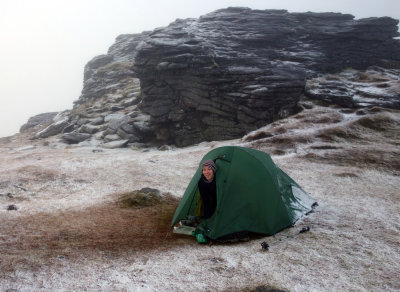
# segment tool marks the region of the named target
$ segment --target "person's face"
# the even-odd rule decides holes
[[[202,168],[202,172],[204,176],[207,180],[207,181],[211,182],[212,181],[214,177],[214,173],[213,171],[210,167],[206,166]]]

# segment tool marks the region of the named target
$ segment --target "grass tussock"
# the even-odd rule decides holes
[[[273,136],[270,132],[266,131],[258,131],[254,133],[246,136],[243,140],[247,142],[249,142],[262,139],[271,137]]]
[[[43,167],[31,165],[26,165],[28,166],[24,166],[17,169],[17,172],[23,175],[23,176],[32,177],[36,180],[41,182],[52,181],[56,179],[59,175],[59,174],[56,170],[43,168]]]
[[[301,120],[301,124],[308,124],[306,125],[315,124],[331,124],[338,123],[342,121],[343,121],[343,116],[341,113],[337,112],[316,112],[315,114],[313,113],[312,115],[308,114],[309,115],[306,114],[299,119],[299,118],[297,119]]]
[[[288,120],[284,123],[282,121],[271,123],[268,127],[253,132],[243,137],[243,141],[250,142],[260,140],[275,142],[279,144],[289,144],[293,147],[293,143],[307,143],[310,141],[310,137],[306,137],[303,135],[293,134],[294,131],[301,129],[308,129],[312,127],[316,124],[320,125],[325,124],[335,124],[343,121],[344,115],[338,111],[335,111],[329,108],[315,108],[310,110],[306,110],[293,116],[293,118]],[[278,136],[284,138],[275,138]],[[290,143],[289,140],[293,140]]]
[[[306,135],[284,135],[280,136],[275,136],[270,139],[270,142],[280,148],[294,148],[296,145],[301,144],[306,144],[310,141],[310,137]]]
[[[244,141],[251,143],[251,147],[264,151],[273,155],[284,155],[290,153],[297,153],[303,149],[309,153],[303,156],[312,161],[342,165],[352,165],[364,168],[376,168],[393,173],[398,173],[400,169],[399,152],[397,148],[400,144],[400,118],[399,111],[392,109],[386,109],[378,107],[364,109],[363,115],[356,114],[345,120],[345,114],[339,110],[328,108],[306,110],[285,122],[273,124],[266,129],[260,130],[244,137]],[[309,131],[313,126],[315,130]]]
[[[337,173],[333,174],[334,176],[341,177],[356,178],[360,177],[356,174],[349,172],[343,172],[341,173]]]
[[[262,286],[243,288],[245,289],[239,289],[234,287],[224,290],[224,292],[229,292],[227,291],[234,292],[287,292],[287,290],[282,290],[282,289],[267,285],[260,285]]]
[[[260,130],[252,133],[248,135],[243,138],[244,141],[249,142],[258,140],[275,136],[275,135],[279,135],[283,134],[287,132],[287,129],[283,127],[277,126],[279,127],[273,127],[272,125],[272,127],[266,130]]]
[[[293,116],[294,119],[296,119],[303,124],[314,124],[333,123],[337,123],[342,121],[344,117],[343,116],[339,111],[333,111],[329,108],[317,108],[310,111],[304,111]],[[299,128],[297,124],[295,128]]]
[[[392,173],[396,175],[400,174],[400,160],[397,158],[400,157],[400,150],[385,150],[362,148],[364,149],[356,149],[352,148],[350,149],[342,149],[339,151],[333,151],[321,153],[308,153],[302,157],[312,161],[322,163],[327,163],[344,166],[356,166],[360,168],[375,169]]]
[[[188,242],[192,238],[179,236],[170,232],[170,225],[173,215],[178,204],[178,200],[170,195],[165,195],[162,202],[153,206],[138,209],[124,208],[117,204],[110,203],[91,207],[82,210],[68,211],[63,211],[55,213],[41,213],[30,216],[16,218],[4,221],[0,226],[0,252],[4,260],[0,262],[0,271],[12,271],[18,268],[32,268],[40,266],[42,262],[57,258],[61,255],[65,257],[72,257],[85,254],[87,256],[96,252],[109,252],[115,254],[119,254],[123,252],[146,251],[165,248]]]
[[[376,83],[387,82],[391,80],[389,78],[377,73],[361,72],[359,73],[358,73],[354,81],[369,83]]]
[[[333,150],[339,149],[343,148],[339,146],[336,146],[328,144],[326,145],[315,145],[310,147],[310,149],[319,150]]]
[[[400,127],[400,122],[396,115],[390,113],[379,108],[372,108],[369,113],[365,113],[357,119],[347,124],[338,126],[333,126],[321,129],[317,132],[316,137],[325,142],[342,142],[346,141],[351,142],[355,142],[365,140],[374,140],[374,138],[383,136],[383,137],[395,140],[399,139]]]
[[[161,194],[161,192],[155,189],[147,188],[142,188],[144,189],[129,192],[124,194],[120,195],[119,203],[121,207],[128,208],[142,208],[146,207],[159,205],[165,202],[166,197]]]
[[[355,121],[352,126],[359,126],[373,130],[382,132],[383,131],[387,132],[396,129],[398,130],[400,127],[400,123],[392,117],[387,113],[379,113],[372,115],[364,116]]]
[[[86,110],[90,105],[90,103],[86,102],[87,103],[80,104],[74,107],[71,111],[71,116],[76,116],[82,118],[89,118],[89,115]]]
[[[350,141],[359,140],[363,137],[362,136],[358,131],[355,131],[349,128],[341,126],[336,126],[338,127],[331,127],[322,129],[317,131],[316,136],[316,137],[324,142],[337,142]]]
[[[307,144],[312,141],[312,137],[306,134],[285,134],[283,135],[274,136],[269,138],[252,141],[251,147],[268,153],[274,155],[283,155],[289,152],[295,151],[301,144]]]

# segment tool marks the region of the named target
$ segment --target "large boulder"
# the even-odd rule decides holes
[[[40,126],[44,126],[48,125],[53,122],[54,117],[59,113],[57,112],[47,112],[49,113],[44,113],[36,115],[32,117],[30,117],[26,123],[20,127],[20,131],[21,133],[37,127]]]
[[[68,118],[69,111],[64,111],[66,112],[61,112],[56,115],[53,119],[53,123],[52,123],[48,126],[42,130],[36,133],[34,137],[36,139],[41,138],[45,138],[56,135],[61,133],[67,128],[70,126],[69,117]]]
[[[82,133],[74,131],[68,133],[64,133],[62,136],[63,141],[67,143],[68,144],[76,144],[86,140],[90,138],[91,136],[90,134],[86,133]]]

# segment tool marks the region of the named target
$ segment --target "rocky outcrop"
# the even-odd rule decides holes
[[[20,127],[20,132],[24,132],[39,126],[43,126],[51,124],[53,122],[53,118],[59,113],[57,112],[51,112],[47,113],[44,113],[36,115],[28,119],[28,120],[25,124]]]
[[[372,65],[395,69],[400,67],[400,41],[396,39],[398,21],[388,17],[355,20],[352,15],[336,13],[289,13],[284,10],[253,10],[246,8],[229,8],[213,12],[196,19],[179,19],[167,26],[139,34],[119,36],[106,55],[95,57],[85,67],[83,93],[75,103],[69,115],[68,135],[64,134],[64,141],[77,144],[80,139],[68,139],[68,137],[90,137],[101,143],[120,145],[143,143],[150,145],[173,144],[183,146],[206,140],[220,140],[240,137],[252,130],[296,112],[298,99],[305,94],[330,102],[337,102],[337,97],[325,97],[322,89],[315,85],[322,74],[335,74],[346,68],[363,71]],[[349,106],[365,106],[362,102],[344,102]],[[387,106],[396,106],[395,99]]]
[[[84,86],[80,98],[74,102],[74,106],[69,116],[70,123],[74,125],[73,131],[62,136],[64,142],[72,144],[79,143],[92,137],[106,148],[123,147],[130,143],[138,143],[144,141],[151,140],[153,135],[149,124],[150,116],[139,110],[137,105],[141,102],[141,93],[140,82],[132,69],[137,51],[135,47],[149,34],[145,32],[140,34],[118,36],[115,44],[110,47],[108,54],[95,57],[85,66],[84,75]]]
[[[386,17],[356,20],[350,15],[335,13],[291,13],[281,10],[252,10],[244,8],[231,8],[217,11],[196,19],[178,20],[167,27],[153,31],[140,47],[135,64],[135,69],[141,82],[142,94],[142,102],[139,107],[151,116],[151,122],[156,132],[163,130],[165,142],[172,142],[182,146],[205,140],[231,139],[240,136],[251,130],[296,112],[296,104],[303,92],[307,79],[324,72],[336,72],[348,67],[365,70],[369,65],[382,65],[389,63],[398,67],[400,63],[399,43],[392,38],[397,35],[397,21]]]
[[[41,130],[35,134],[34,138],[38,139],[39,138],[45,138],[56,135],[60,133],[67,132],[71,130],[73,126],[69,121],[69,111],[64,111],[56,114],[53,119],[53,123],[52,123],[45,128]]]
[[[380,67],[370,67],[368,70],[362,71],[351,69],[346,70],[337,74],[328,74],[308,80],[305,89],[305,95],[309,98],[323,101],[328,104],[336,104],[345,107],[353,108],[370,107],[376,106],[390,108],[400,109],[400,70],[388,69],[384,69]]]

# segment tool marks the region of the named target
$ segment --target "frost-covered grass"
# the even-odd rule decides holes
[[[102,150],[86,147],[64,147],[53,140],[39,141],[29,141],[22,135],[0,141],[0,284],[1,290],[128,291],[255,291],[257,287],[270,287],[287,291],[399,291],[400,245],[400,175],[398,153],[399,113],[371,110],[362,115],[341,112],[340,109],[316,107],[252,133],[243,140],[204,143],[191,147],[161,151],[154,149],[146,151],[128,149]],[[194,238],[173,234],[168,228],[175,208],[204,154],[220,145],[242,145],[270,152],[275,162],[320,203],[315,211],[302,219],[293,227],[269,237],[253,236],[250,241],[234,244],[197,244]],[[154,188],[169,194],[161,203],[141,208],[125,208],[118,203],[125,194],[145,187]],[[6,211],[9,204],[17,205],[18,211]],[[269,245],[268,251],[262,249],[260,243],[266,241]],[[305,226],[311,227],[309,232],[298,233]]]

